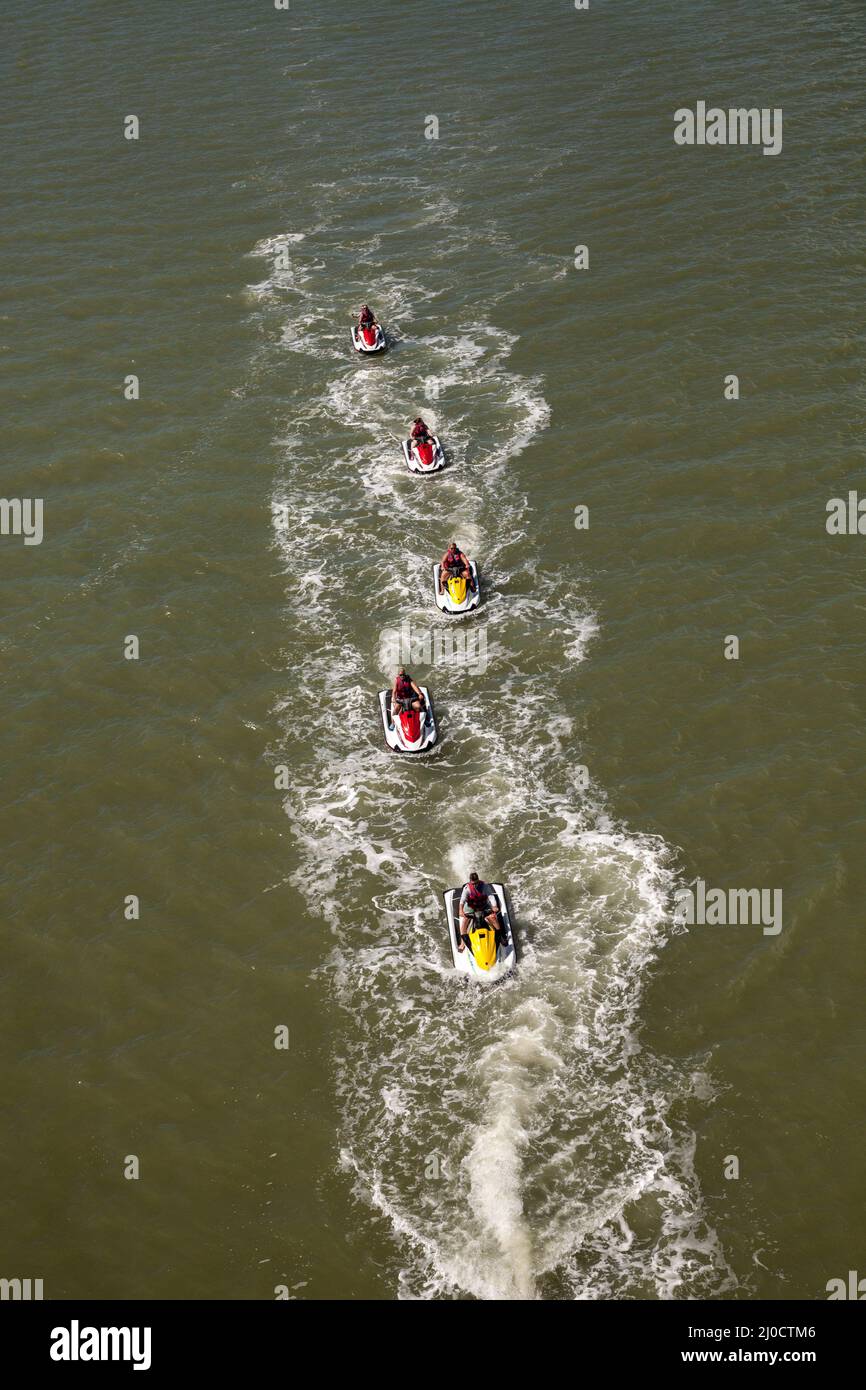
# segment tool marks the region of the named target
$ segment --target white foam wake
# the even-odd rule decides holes
[[[609,818],[602,795],[580,789],[571,674],[590,652],[597,621],[577,575],[536,564],[539,518],[514,479],[513,462],[545,429],[550,413],[539,380],[521,377],[508,366],[514,342],[497,324],[472,314],[447,332],[412,332],[412,322],[442,287],[385,270],[388,237],[350,250],[377,289],[376,308],[406,348],[375,364],[351,360],[325,265],[336,255],[327,230],[300,245],[285,304],[271,304],[287,325],[283,344],[303,349],[306,365],[274,490],[275,544],[292,576],[287,615],[288,707],[306,712],[286,806],[300,860],[295,882],[342,922],[327,969],[343,1023],[333,1072],[343,1115],[342,1160],[361,1204],[391,1228],[395,1285],[404,1297],[470,1296],[496,1298],[713,1295],[731,1283],[725,1260],[703,1212],[685,1110],[696,1078],[641,1047],[640,1015],[645,974],[666,942],[672,863],[664,843],[628,832]],[[477,679],[447,665],[421,674],[434,685],[444,736],[437,756],[422,768],[393,758],[382,748],[375,707],[384,629],[404,619],[436,624],[427,586],[430,562],[454,532],[481,561],[486,600],[476,619],[486,635],[488,671]],[[523,954],[517,976],[493,990],[463,988],[448,961],[440,893],[476,866],[510,884]],[[419,410],[441,431],[454,463],[427,491],[400,466],[398,437]],[[449,238],[452,212],[430,198],[431,235]],[[275,289],[271,276],[257,292],[267,304]],[[335,217],[341,190],[326,190]],[[333,715],[337,672],[340,717]]]

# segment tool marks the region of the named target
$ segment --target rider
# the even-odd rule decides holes
[[[470,591],[474,593],[476,588],[471,569],[467,558],[453,539],[440,562],[438,584],[438,591],[441,595],[444,591],[444,583],[449,574],[461,575],[465,578]]]
[[[359,328],[371,327],[379,323],[369,306],[365,303],[361,308],[359,318]]]
[[[392,719],[398,715],[401,709],[413,709],[420,712],[424,707],[424,697],[422,691],[406,671],[404,667],[400,667],[393,684],[391,694],[391,707]]]
[[[410,439],[414,443],[432,443],[433,438],[424,420],[420,417],[416,417],[413,423]]]
[[[470,929],[470,920],[467,914],[467,907],[477,910],[488,909],[484,919],[488,925],[496,934],[498,942],[502,927],[497,898],[492,884],[480,880],[477,872],[472,872],[467,883],[463,888],[460,900],[460,917],[459,921],[460,939],[457,950],[465,951],[465,939]]]

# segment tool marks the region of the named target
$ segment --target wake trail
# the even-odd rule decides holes
[[[304,355],[303,393],[280,445],[284,460],[273,489],[274,544],[293,580],[289,604],[291,681],[284,704],[307,715],[285,806],[301,861],[294,881],[342,920],[326,972],[344,1021],[333,1065],[342,1118],[341,1161],[374,1232],[391,1231],[393,1279],[401,1297],[712,1296],[730,1286],[731,1274],[703,1210],[684,1110],[705,1079],[642,1048],[639,1035],[644,980],[668,937],[674,855],[661,840],[628,832],[609,815],[603,795],[573,777],[580,755],[558,670],[585,661],[599,624],[577,577],[538,564],[539,519],[516,479],[514,461],[547,429],[550,413],[539,378],[515,374],[508,364],[516,339],[478,312],[458,312],[452,333],[426,330],[423,319],[444,285],[386,268],[387,231],[374,249],[341,242],[342,192],[330,188],[318,232],[297,243],[290,284],[270,275],[252,294],[257,307],[286,323],[279,352]],[[485,599],[474,620],[486,638],[486,671],[441,665],[422,677],[446,715],[437,755],[410,766],[383,750],[374,707],[375,690],[391,677],[383,634],[406,619],[432,629],[440,620],[428,593],[430,563],[454,533],[479,560]],[[515,977],[492,989],[464,988],[449,961],[440,891],[475,868],[503,879],[515,903],[521,962]],[[382,322],[403,326],[398,347],[372,363],[350,359],[345,309],[333,289],[333,259],[363,268]],[[440,432],[454,462],[435,482],[406,475],[396,439],[417,412]],[[511,269],[544,279],[551,267],[515,257]],[[325,697],[340,671],[340,719]],[[484,412],[485,456],[476,446],[476,407]],[[444,247],[453,235],[449,221],[434,222]],[[519,573],[508,561],[522,536]],[[270,255],[278,237],[254,250]]]

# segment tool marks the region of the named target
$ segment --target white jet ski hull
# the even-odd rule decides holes
[[[440,470],[445,464],[444,452],[438,437],[432,436],[434,447],[433,461],[429,464],[424,464],[419,457],[416,448],[407,440],[402,440],[402,447],[405,460],[410,471],[421,474],[429,474]]]
[[[440,611],[456,614],[468,613],[478,607],[480,598],[477,569],[475,562],[470,560],[469,565],[475,587],[474,592],[468,589],[466,598],[462,604],[455,604],[446,588],[445,593],[440,593],[438,585],[439,581],[440,563],[433,564],[433,582],[435,601]]]
[[[458,950],[459,927],[459,904],[463,886],[443,892],[448,926],[449,940],[454,968],[460,973],[485,982],[493,982],[503,978],[512,972],[516,965],[516,951],[509,902],[503,884],[492,883],[499,905],[501,919],[505,929],[498,950],[496,964],[488,971],[482,970],[477,964],[468,943],[463,953]]]
[[[426,702],[426,718],[421,722],[420,737],[416,744],[409,744],[404,739],[399,724],[391,722],[390,714],[391,690],[379,691],[379,703],[385,740],[389,748],[396,752],[407,753],[422,753],[437,743],[438,733],[432,701],[427,687],[420,686]]]
[[[386,340],[381,326],[377,325],[376,332],[376,340],[374,345],[368,345],[362,336],[357,326],[351,327],[351,332],[353,347],[360,353],[364,353],[371,354],[380,352],[384,350],[386,346]]]

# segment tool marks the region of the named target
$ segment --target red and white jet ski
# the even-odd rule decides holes
[[[409,753],[420,753],[433,746],[437,742],[438,733],[431,698],[427,687],[420,686],[426,706],[420,712],[410,708],[400,709],[392,719],[391,709],[391,690],[379,691],[379,703],[386,743],[393,751]]]
[[[383,351],[386,346],[385,336],[381,327],[378,323],[362,327],[356,325],[352,326],[351,332],[353,346],[358,353],[375,353]]]
[[[422,443],[411,439],[402,441],[403,452],[408,468],[413,472],[421,474],[428,474],[440,470],[444,465],[445,460],[444,453],[438,437],[432,435],[430,441]]]

